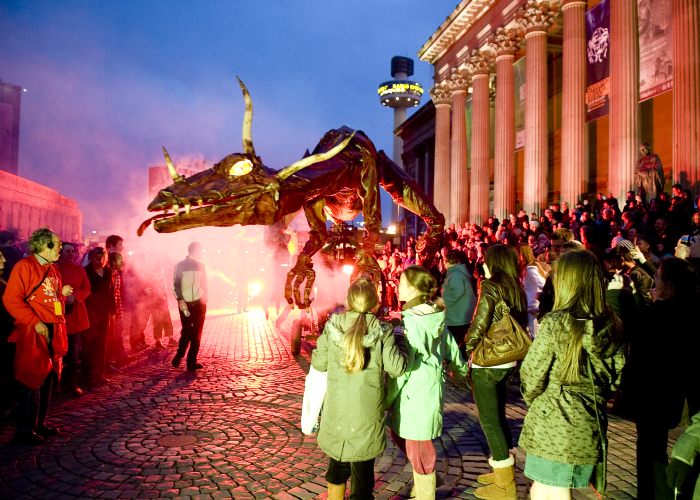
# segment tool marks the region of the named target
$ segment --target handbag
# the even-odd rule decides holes
[[[473,351],[472,363],[484,367],[488,367],[523,360],[533,342],[527,333],[521,326],[510,314],[509,309],[499,290],[499,300],[495,306],[495,310],[500,307],[503,317],[497,322],[492,323],[488,331]]]
[[[592,370],[589,355],[587,358],[588,376],[593,394],[597,425],[602,447],[601,453],[602,457],[600,455],[595,465],[590,484],[598,498],[602,499],[605,493],[607,482],[607,445],[605,436],[602,431],[602,427],[596,399],[595,387],[592,375]]]
[[[302,432],[307,435],[318,432],[320,425],[320,418],[325,398],[327,387],[327,372],[320,372],[316,370],[311,366],[305,382],[305,389],[302,407],[301,424]]]

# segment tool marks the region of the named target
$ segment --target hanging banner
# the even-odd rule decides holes
[[[673,61],[672,0],[638,0],[639,50],[639,73],[640,81],[639,86],[640,102],[648,99],[673,88]]]
[[[609,0],[604,0],[588,11],[585,16],[587,47],[587,79],[586,102],[586,122],[592,121],[609,114],[610,74],[610,19]]]
[[[515,147],[516,151],[524,148],[525,142],[525,95],[526,57],[523,57],[513,64],[514,78],[514,95],[515,121],[516,143]]]

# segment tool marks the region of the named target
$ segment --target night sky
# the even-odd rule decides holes
[[[254,103],[253,137],[256,151],[266,165],[277,170],[299,159],[307,148],[312,149],[327,130],[345,125],[365,131],[379,149],[392,153],[393,111],[380,105],[376,91],[379,83],[390,79],[390,59],[397,54],[415,59],[414,79],[423,85],[427,102],[433,67],[418,60],[416,53],[457,5],[455,0],[412,1],[256,1],[152,1],[50,2],[5,0],[0,5],[0,79],[27,89],[22,96],[19,175],[58,190],[62,194],[78,201],[84,217],[84,231],[101,230],[132,231],[145,214],[148,166],[163,164],[161,145],[165,145],[175,161],[200,157],[215,163],[230,153],[242,151],[241,132],[244,102],[235,77],[239,75],[249,89]],[[386,223],[389,212],[384,202],[383,216]]]

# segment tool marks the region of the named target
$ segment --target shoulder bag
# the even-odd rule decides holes
[[[590,484],[598,498],[602,499],[605,493],[607,482],[607,448],[606,437],[602,430],[602,427],[596,397],[595,387],[592,374],[592,369],[589,355],[587,355],[587,360],[588,376],[591,386],[596,416],[596,421],[598,428],[599,436],[601,440],[601,455],[596,462]]]
[[[500,306],[502,315],[501,320],[492,323],[488,331],[473,351],[472,363],[484,367],[488,367],[522,360],[526,355],[532,342],[528,334],[514,318],[510,315],[508,307],[499,290],[499,299],[494,308],[494,313]]]

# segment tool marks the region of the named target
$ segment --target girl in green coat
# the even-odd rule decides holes
[[[395,337],[391,325],[379,321],[371,312],[378,304],[376,287],[369,279],[362,277],[349,286],[347,300],[350,311],[332,317],[327,323],[312,355],[312,367],[320,372],[327,372],[327,388],[317,443],[330,458],[326,479],[328,483],[328,500],[343,500],[347,480],[351,477],[351,488],[350,499],[357,500],[371,499],[374,485],[374,458],[384,452],[386,444],[385,409],[384,404],[385,392],[383,380],[385,370],[393,378],[403,374],[406,368],[406,347],[402,337]]]
[[[594,254],[584,249],[563,254],[555,265],[553,276],[555,295],[554,310],[544,317],[538,334],[524,360],[521,369],[521,389],[525,402],[530,405],[518,443],[527,452],[524,475],[534,481],[530,492],[532,500],[571,500],[571,489],[588,487],[606,435],[599,435],[596,411],[600,416],[603,433],[607,427],[606,403],[619,386],[625,355],[622,324],[605,300],[602,271]],[[591,388],[590,375],[595,389]]]
[[[442,362],[447,362],[451,371],[461,377],[466,377],[468,369],[451,334],[445,329],[445,314],[431,301],[437,288],[435,280],[428,270],[420,266],[413,265],[406,268],[400,277],[399,288],[399,301],[406,302],[402,309],[402,322],[408,342],[408,355],[406,373],[396,379],[388,379],[387,384],[387,406],[389,410],[388,423],[392,437],[401,451],[405,453],[413,465],[416,495],[419,500],[434,499],[436,483],[435,464],[436,454],[431,440],[439,436],[442,431],[442,418],[445,379]]]

